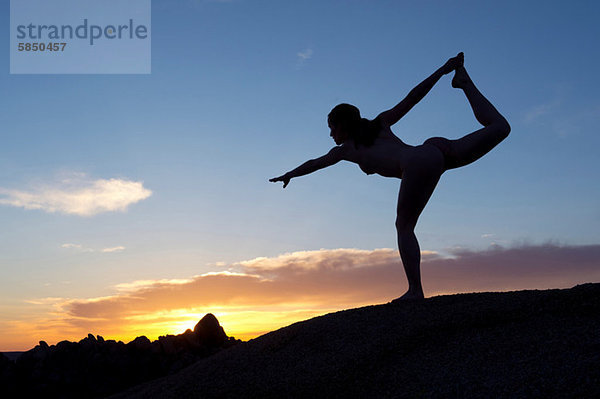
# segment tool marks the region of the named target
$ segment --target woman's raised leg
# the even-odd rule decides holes
[[[464,67],[456,68],[455,76],[452,81],[452,86],[463,90],[470,104],[476,119],[485,127],[456,140],[450,140],[451,145],[451,149],[447,163],[447,169],[457,168],[472,163],[487,153],[507,137],[510,131],[510,126],[506,120],[486,98],[481,93],[476,87],[467,73]]]

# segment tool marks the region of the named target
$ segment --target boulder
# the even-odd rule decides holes
[[[214,347],[221,347],[226,342],[228,338],[216,317],[210,313],[206,315],[198,322],[194,328],[194,332],[198,341],[203,345]]]
[[[127,344],[127,346],[133,347],[139,350],[149,350],[151,346],[152,345],[150,340],[145,336],[139,336],[132,341]]]

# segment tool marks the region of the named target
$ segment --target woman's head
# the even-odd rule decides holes
[[[353,131],[357,128],[361,118],[359,109],[353,105],[347,104],[339,104],[332,109],[328,116],[328,124],[331,130],[331,136],[338,145],[353,137]]]
[[[372,145],[379,132],[379,124],[377,120],[371,121],[361,117],[359,109],[351,104],[342,103],[334,107],[328,115],[328,124],[331,130],[331,136],[338,145],[343,143],[349,139],[352,139],[356,145],[360,144],[368,146]]]

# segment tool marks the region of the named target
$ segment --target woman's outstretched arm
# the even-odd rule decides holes
[[[382,112],[378,117],[381,122],[384,126],[389,126],[393,125],[401,119],[405,114],[409,112],[412,107],[422,100],[438,81],[442,76],[451,72],[457,68],[463,65],[464,59],[464,55],[461,51],[457,56],[450,59],[441,67],[411,90],[405,98],[392,109]]]
[[[309,174],[315,171],[335,164],[345,158],[345,147],[342,145],[333,148],[326,154],[318,158],[309,160],[291,171],[288,172],[281,176],[269,179],[270,182],[276,182],[281,181],[284,183],[283,188],[287,186],[291,178],[297,177]]]

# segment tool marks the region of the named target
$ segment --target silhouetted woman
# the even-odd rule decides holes
[[[381,113],[372,121],[362,118],[358,109],[350,104],[339,104],[328,114],[328,123],[332,137],[336,144],[326,155],[308,161],[284,175],[269,180],[273,182],[282,181],[284,189],[292,178],[308,174],[343,160],[354,162],[367,174],[375,174],[402,179],[398,199],[396,224],[399,250],[409,285],[408,291],[399,299],[424,298],[420,273],[420,249],[414,230],[420,215],[432,194],[442,174],[447,170],[457,168],[472,163],[487,153],[508,136],[510,129],[508,122],[478,90],[463,67],[464,53],[459,53],[417,86],[399,103],[391,109]],[[455,70],[452,86],[463,90],[477,119],[484,127],[457,140],[435,137],[427,139],[422,145],[414,146],[406,144],[392,133],[390,128],[427,94],[442,76]]]

